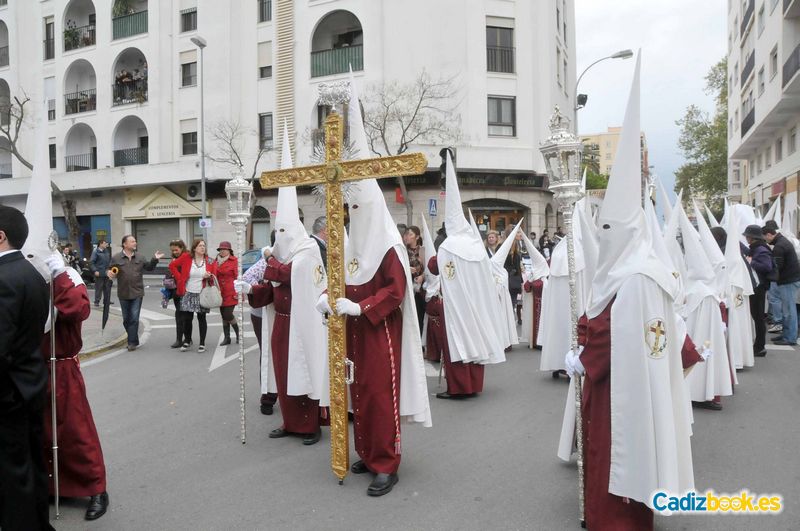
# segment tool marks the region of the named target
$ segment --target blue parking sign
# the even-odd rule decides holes
[[[437,217],[438,211],[437,204],[437,200],[435,199],[429,199],[428,206],[429,217]]]

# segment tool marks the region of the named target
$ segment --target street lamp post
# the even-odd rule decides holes
[[[633,52],[629,49],[625,49],[608,56],[598,59],[585,68],[578,78],[575,85],[574,98],[575,105],[574,108],[574,114],[575,134],[579,136],[577,111],[585,106],[585,98],[583,104],[578,105],[578,86],[582,78],[587,72],[591,68],[598,63],[608,59],[627,59],[633,57]]]
[[[208,246],[207,213],[205,158],[204,127],[205,129],[204,110],[204,49],[207,44],[206,40],[198,35],[189,39],[200,49],[200,73],[199,77],[200,91],[200,142],[201,164],[201,209],[203,222],[202,225],[203,238]]]

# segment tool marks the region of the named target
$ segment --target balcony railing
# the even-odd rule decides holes
[[[790,54],[786,62],[784,63],[782,73],[782,88],[785,88],[800,68],[800,44],[798,44]]]
[[[10,163],[2,163],[4,164],[0,164],[0,179],[3,178],[12,178],[12,164]]]
[[[752,50],[742,69],[741,74],[740,86],[744,89],[745,87],[745,83],[754,69],[755,61],[754,54],[754,50]]]
[[[0,47],[0,67],[7,66],[9,65],[9,47],[7,46],[3,46],[5,47]]]
[[[85,154],[65,155],[65,167],[67,172],[88,170],[97,168],[96,157],[96,153],[87,153]]]
[[[743,117],[741,125],[741,137],[743,138],[749,130],[754,124],[755,118],[755,109],[754,107]]]
[[[349,72],[349,66],[352,65],[353,71],[359,71],[363,70],[363,45],[354,45],[345,47],[313,52],[311,54],[311,77],[319,77]]]
[[[122,105],[132,103],[145,103],[148,99],[148,86],[147,79],[139,79],[124,83],[115,83],[112,87],[112,106]]]
[[[258,21],[261,22],[272,21],[272,0],[258,0]]]
[[[48,38],[43,41],[44,57],[45,60],[49,60],[54,59],[55,55],[55,38]]]
[[[487,46],[487,70],[490,72],[513,73],[515,72],[515,47],[509,47]]]
[[[64,30],[64,50],[69,51],[96,44],[96,34],[95,25],[88,25],[80,27],[72,27]]]
[[[128,15],[113,18],[112,23],[113,40],[120,39],[143,33],[147,33],[148,29],[148,14],[147,9],[139,12]]]
[[[56,101],[55,99],[52,99],[48,100],[48,120],[50,121],[54,121],[56,117]]]
[[[117,150],[114,151],[114,167],[146,164],[148,163],[148,147],[142,147],[140,148],[132,148]]]
[[[740,24],[740,37],[744,36],[747,28],[753,17],[754,10],[755,4],[755,0],[750,0],[746,9],[742,17],[742,20]]]
[[[64,95],[65,103],[65,107],[64,114],[66,115],[91,111],[96,110],[96,89],[92,88]]]

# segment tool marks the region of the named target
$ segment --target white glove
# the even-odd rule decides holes
[[[713,351],[710,347],[710,342],[706,341],[699,352],[699,353],[705,362],[706,361],[713,355]]]
[[[238,293],[242,293],[246,295],[252,293],[252,286],[248,282],[241,280],[234,280],[234,289],[238,295]]]
[[[268,246],[266,246],[261,249],[262,256],[263,256],[265,260],[268,260],[269,258],[272,254],[272,247]]]
[[[568,374],[571,378],[576,375],[581,376],[585,373],[585,369],[580,360],[580,356],[583,350],[584,346],[579,346],[577,355],[573,350],[568,351],[565,357],[565,368]]]
[[[331,308],[329,304],[328,295],[327,293],[323,293],[319,298],[317,304],[316,302],[315,308],[319,313],[323,314],[327,313],[329,314],[333,314],[333,310]]]
[[[46,260],[45,258],[45,263],[52,275],[54,277],[67,270],[63,257],[55,254],[51,254]]]
[[[339,298],[336,302],[336,310],[337,314],[342,315],[358,316],[362,314],[360,306],[357,303],[353,302],[346,298]]]

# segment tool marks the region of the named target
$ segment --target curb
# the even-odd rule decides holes
[[[81,362],[96,358],[108,353],[125,345],[127,341],[127,333],[125,332],[113,340],[91,350],[80,352],[78,357]],[[146,319],[140,318],[140,324],[144,327],[140,339],[140,346],[144,346],[149,338],[151,329],[150,322]]]

